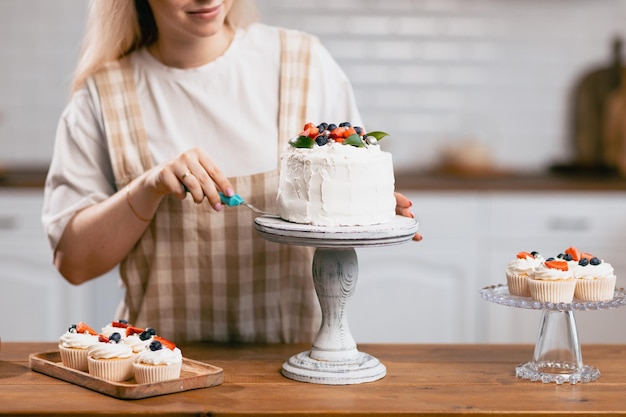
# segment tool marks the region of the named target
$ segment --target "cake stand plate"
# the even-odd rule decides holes
[[[589,382],[594,381],[600,377],[600,371],[593,367],[583,364],[581,351],[574,313],[576,311],[602,310],[618,308],[626,305],[626,292],[622,289],[616,289],[613,299],[599,302],[586,302],[575,300],[570,303],[554,303],[535,301],[528,297],[522,297],[509,294],[507,285],[497,285],[483,288],[480,295],[488,301],[498,304],[525,309],[542,309],[541,322],[532,360],[516,366],[516,374],[518,378],[547,383],[554,382],[558,384],[568,383]]]
[[[255,219],[255,227],[265,239],[278,243],[329,248],[349,248],[373,246],[383,246],[403,243],[412,239],[418,228],[417,222],[413,219],[401,216],[397,216],[389,223],[367,226],[338,227],[306,225],[288,222],[275,216],[260,216]]]
[[[355,248],[361,247],[394,245],[410,241],[417,231],[418,225],[416,221],[410,218],[396,216],[392,222],[382,225],[351,227],[325,227],[291,223],[275,217],[263,216],[255,218],[255,227],[265,239],[278,243],[316,247],[312,268],[313,279],[322,314],[322,323],[314,341],[311,350],[294,355],[282,365],[282,374],[286,377],[297,381],[330,385],[356,384],[378,380],[386,376],[386,367],[376,358],[358,350],[349,328],[346,312],[346,306],[356,287],[358,272],[358,262]]]

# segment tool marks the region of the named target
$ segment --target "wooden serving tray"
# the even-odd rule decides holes
[[[111,382],[91,375],[85,372],[70,368],[63,365],[58,350],[49,352],[35,353],[29,355],[29,365],[32,370],[56,378],[120,399],[138,399],[201,388],[205,388],[219,385],[224,381],[223,369],[198,361],[183,358],[183,361],[180,378],[163,382],[138,384],[133,378],[122,382]]]

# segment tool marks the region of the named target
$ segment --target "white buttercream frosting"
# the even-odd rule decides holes
[[[535,257],[530,255],[522,258],[516,258],[510,261],[507,266],[506,269],[507,272],[513,275],[526,275],[528,276],[532,274],[536,267],[538,267],[544,260],[539,254]]]
[[[589,264],[585,266],[582,266],[578,264],[573,268],[573,273],[575,278],[582,279],[590,280],[595,279],[608,279],[614,277],[614,269],[611,264],[603,261],[598,265],[593,265]]]
[[[125,338],[125,343],[130,346],[134,353],[137,353],[142,351],[151,343],[152,339],[153,338],[150,338],[146,340],[141,340],[139,336],[139,334],[134,334]]]
[[[126,328],[113,326],[113,325],[114,324],[110,323],[105,326],[101,328],[101,334],[105,335],[105,336],[109,337],[114,333],[118,333],[124,338],[126,334]]]
[[[90,347],[88,353],[89,356],[95,359],[104,359],[127,358],[133,355],[131,347],[123,342],[117,343],[101,343],[103,342],[97,344]]]
[[[177,363],[182,361],[182,353],[180,349],[176,347],[172,350],[168,348],[164,347],[161,349],[154,351],[150,350],[148,346],[146,348],[137,354],[136,362],[141,363],[155,365],[168,365],[173,363]]]
[[[315,147],[311,149],[288,147],[281,157],[281,170],[277,200],[277,208],[281,218],[296,223],[324,226],[353,226],[378,224],[390,222],[395,216],[396,199],[394,194],[395,182],[391,154],[383,151],[377,146],[358,147],[336,143]]]
[[[68,331],[62,335],[59,340],[59,345],[67,348],[86,349],[95,344],[98,343],[98,336],[87,333],[77,333],[72,331]]]
[[[572,271],[569,268],[565,271],[553,268],[546,267],[545,262],[535,268],[532,278],[536,280],[547,280],[551,281],[562,280],[570,280],[574,278]]]

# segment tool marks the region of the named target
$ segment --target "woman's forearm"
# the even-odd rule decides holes
[[[109,271],[124,259],[140,238],[148,226],[162,198],[145,186],[144,176],[133,181],[130,185],[130,190],[126,187],[101,203],[88,207],[76,213],[67,225],[55,251],[54,262],[57,269],[70,283],[77,285],[97,277]]]

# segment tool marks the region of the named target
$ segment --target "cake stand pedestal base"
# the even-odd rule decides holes
[[[600,376],[600,370],[584,364],[580,369],[567,370],[560,363],[538,364],[534,362],[527,362],[516,367],[515,371],[516,377],[533,381],[540,381],[546,383],[554,382],[558,384],[562,384],[566,382],[573,384],[580,382],[591,382],[597,380]]]
[[[332,385],[354,384],[373,381],[383,378],[387,370],[375,357],[358,351],[347,322],[346,306],[356,287],[358,274],[357,252],[352,248],[317,248],[314,255],[312,271],[314,284],[322,312],[322,323],[311,350],[291,357],[282,367],[282,375],[298,381]]]
[[[359,352],[349,328],[346,310],[346,306],[356,287],[358,274],[358,261],[355,247],[382,246],[397,244],[410,241],[417,230],[417,223],[413,219],[397,216],[390,224],[356,227],[326,227],[305,225],[290,223],[280,219],[262,216],[255,219],[255,227],[265,239],[280,243],[312,246],[316,247],[313,259],[312,273],[315,290],[321,307],[322,321],[311,349],[294,355],[283,364],[281,372],[286,377],[297,381],[329,385],[339,385],[356,384],[379,380],[386,375],[386,367],[376,358],[368,354]]]
[[[600,372],[596,369],[583,363],[574,313],[572,310],[564,311],[543,310],[542,314],[541,323],[532,361],[523,364],[516,367],[516,377],[547,383],[553,382],[560,384],[567,382],[573,384],[580,382],[590,382],[599,378]]]
[[[321,361],[310,357],[311,351],[306,351],[293,356],[286,362],[282,366],[282,374],[286,377],[297,381],[330,385],[340,385],[357,384],[379,380],[386,375],[386,368],[377,358],[365,353],[359,352],[354,359],[343,361]]]

